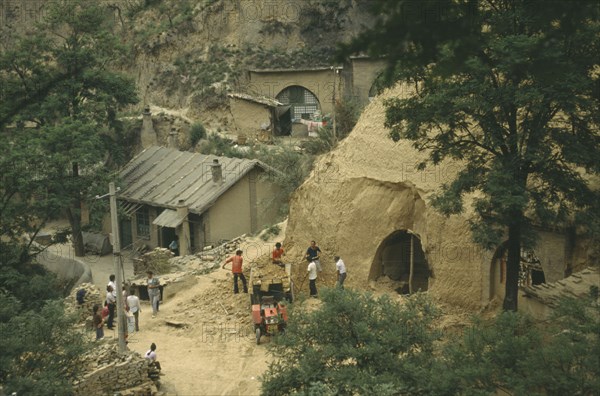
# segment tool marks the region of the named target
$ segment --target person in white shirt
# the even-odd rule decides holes
[[[308,256],[307,261],[309,261],[309,263],[307,268],[309,281],[310,296],[316,298],[317,296],[316,280],[317,278],[317,265],[314,260],[309,257]]]
[[[155,366],[158,370],[162,370],[161,369],[160,363],[155,359],[157,359],[157,355],[155,351],[156,349],[156,344],[152,343],[149,350],[147,351],[145,355],[145,359],[147,359],[151,365]]]
[[[109,314],[107,323],[107,327],[109,330],[113,330],[113,324],[115,313],[116,301],[116,297],[115,297],[113,288],[109,285],[107,286],[106,301],[109,310]]]
[[[109,286],[112,288],[114,297],[116,298],[117,289],[115,281],[115,277],[116,278],[114,274],[111,274],[109,277],[109,281],[107,285],[108,286]]]
[[[128,305],[130,311],[133,315],[135,319],[135,332],[139,331],[139,312],[141,312],[141,306],[140,308],[139,298],[134,294],[136,289],[132,288],[130,290],[130,294],[127,298],[127,307]]]
[[[336,263],[337,277],[337,282],[336,286],[339,288],[344,289],[344,288],[343,284],[346,278],[347,274],[346,266],[345,265],[343,261],[340,257],[341,256],[334,256],[334,259]]]

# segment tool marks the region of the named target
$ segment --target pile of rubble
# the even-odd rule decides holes
[[[168,263],[176,267],[181,271],[188,271],[195,275],[200,275],[209,273],[218,268],[225,258],[231,255],[233,255],[243,241],[246,235],[245,234],[217,246],[207,246],[202,251],[192,255],[172,257]]]
[[[215,257],[210,256],[205,259],[196,255],[190,255],[186,256],[178,256],[170,259],[170,263],[174,266],[181,271],[186,271],[190,272],[195,275],[200,275],[205,274],[210,272],[214,269],[218,268],[219,262],[213,258]]]
[[[171,272],[171,265],[169,260],[173,257],[173,253],[169,249],[161,248],[155,248],[155,249],[142,255],[141,257],[133,259],[134,273],[136,275],[146,274],[147,271],[151,271],[157,274],[163,274]]]
[[[93,306],[97,304],[102,308],[104,299],[103,294],[96,285],[89,283],[82,283],[82,284],[75,286],[69,295],[65,299],[66,310],[70,313],[78,312],[78,322],[83,323],[91,318],[93,310]],[[77,300],[77,295],[80,290],[85,290],[85,294],[83,296],[83,304],[79,304]]]
[[[270,256],[264,256],[259,259],[253,262],[252,262],[251,266],[254,277],[263,278],[277,278],[286,277],[285,268],[275,264],[273,264]],[[285,263],[285,257],[284,260]]]
[[[74,382],[75,395],[102,394],[109,394],[118,391],[121,395],[132,394],[156,394],[157,390],[155,385],[149,377],[148,361],[135,352],[128,351],[119,354],[116,341],[104,341],[93,348],[85,357],[85,366],[84,375]],[[135,391],[127,392],[133,388]]]

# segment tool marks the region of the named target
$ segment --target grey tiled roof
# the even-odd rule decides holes
[[[261,95],[252,95],[244,93],[237,93],[228,93],[228,97],[240,99],[272,107],[284,106],[284,104],[276,100],[276,99]]]
[[[566,278],[552,283],[546,283],[538,285],[526,287],[522,289],[526,296],[534,298],[550,306],[556,306],[561,297],[581,297],[588,295],[592,286],[600,287],[600,273],[597,267],[589,267]]]
[[[256,166],[266,170],[271,170],[267,166],[257,160],[240,159],[180,151],[175,149],[153,146],[144,150],[128,163],[121,171],[122,188],[119,194],[118,198],[126,201],[168,208],[175,209],[179,200],[183,200],[191,213],[201,214],[207,209],[226,191]],[[218,185],[213,182],[211,168],[214,159],[218,159],[222,167],[223,183]]]

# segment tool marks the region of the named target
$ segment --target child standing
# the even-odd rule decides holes
[[[104,333],[103,329],[104,321],[101,314],[100,310],[100,306],[96,304],[96,305],[93,306],[93,325],[96,331],[96,340],[100,340],[104,337]]]

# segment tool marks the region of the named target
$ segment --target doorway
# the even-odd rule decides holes
[[[428,287],[430,272],[421,243],[420,238],[416,235],[405,230],[399,230],[393,232],[381,242],[376,252],[374,260],[372,264],[369,278],[375,280],[382,276],[386,276],[392,280],[401,282],[401,286],[397,291],[401,294],[408,294],[420,291],[426,291]]]
[[[518,282],[519,287],[524,287],[533,286],[546,283],[544,271],[540,260],[533,249],[522,248],[521,253],[519,269]],[[490,269],[490,299],[496,297],[502,300],[505,296],[506,280],[506,271],[508,255],[507,241],[499,246],[493,257]]]
[[[161,227],[161,237],[160,246],[163,248],[168,248],[170,243],[174,240],[176,235],[176,231],[175,228],[167,227]]]

